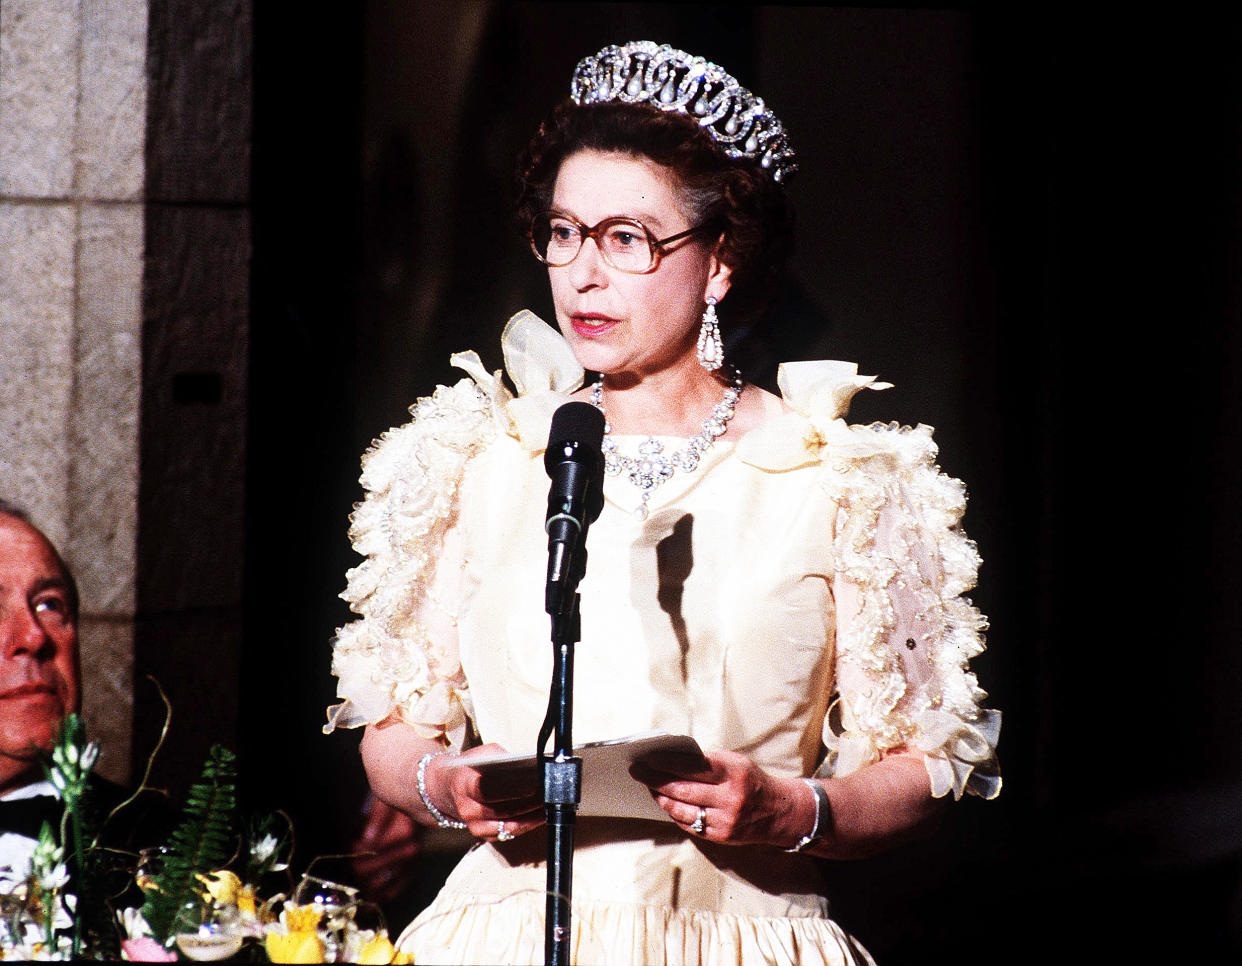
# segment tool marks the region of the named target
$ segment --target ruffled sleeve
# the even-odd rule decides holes
[[[454,355],[452,362],[472,375],[451,386],[443,386],[411,407],[412,421],[384,434],[363,456],[361,481],[367,494],[351,516],[350,538],[364,561],[349,571],[343,597],[359,617],[341,628],[335,637],[332,667],[343,702],[330,708],[325,732],[377,723],[395,714],[423,737],[438,738],[460,747],[471,712],[470,696],[457,653],[454,613],[462,568],[460,538],[456,530],[457,494],[469,461],[507,428],[507,392],[497,374],[488,374],[474,353]]]
[[[382,722],[395,714],[422,737],[438,739],[460,748],[474,710],[458,651],[456,616],[465,595],[466,548],[459,524],[459,493],[471,462],[503,433],[533,452],[545,445],[551,413],[582,382],[583,372],[562,338],[536,315],[524,310],[511,318],[501,338],[506,367],[520,396],[516,398],[505,388],[499,372],[488,373],[475,352],[459,353],[451,361],[471,377],[437,390],[411,407],[411,421],[382,435],[363,456],[361,481],[367,494],[351,516],[350,540],[364,561],[347,573],[347,588],[341,595],[359,617],[336,632],[332,667],[342,702],[330,708],[324,732]]]
[[[807,421],[806,440],[823,461],[825,486],[839,509],[834,540],[835,571],[833,586],[837,609],[836,674],[837,697],[822,734],[828,752],[821,775],[845,775],[877,760],[887,751],[905,746],[922,751],[934,796],[974,794],[990,799],[999,793],[1001,781],[995,753],[1001,714],[982,705],[986,697],[967,663],[984,649],[985,619],[966,595],[974,587],[981,558],[960,526],[966,502],[964,485],[940,472],[931,427],[887,425],[848,426],[843,418],[852,394],[874,382],[839,363],[802,363],[782,369],[781,384],[787,402]]]

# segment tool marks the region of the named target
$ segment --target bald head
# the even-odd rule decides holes
[[[29,781],[38,766],[39,753],[49,750],[60,722],[67,713],[78,709],[80,701],[77,625],[77,597],[71,576],[53,545],[23,514],[10,512],[8,503],[0,507],[0,792]]]

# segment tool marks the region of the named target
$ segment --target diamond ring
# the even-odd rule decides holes
[[[704,834],[706,827],[706,811],[703,807],[699,807],[697,815],[693,823],[688,827],[691,832],[697,834]]]
[[[513,840],[516,836],[506,828],[506,823],[502,821],[498,823],[497,840],[501,842],[507,842]]]

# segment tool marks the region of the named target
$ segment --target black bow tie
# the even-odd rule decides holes
[[[46,795],[37,795],[29,797],[11,800],[0,800],[0,832],[11,832],[37,839],[43,822],[47,821],[55,828],[63,812],[63,802],[54,796]]]

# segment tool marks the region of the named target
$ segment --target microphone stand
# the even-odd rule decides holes
[[[549,561],[544,610],[550,615],[554,658],[548,709],[539,733],[537,749],[547,825],[547,877],[545,931],[545,960],[548,966],[568,966],[571,934],[570,922],[574,825],[581,796],[582,760],[572,755],[573,650],[580,637],[580,598],[577,589],[586,568],[586,533],[589,525],[600,513],[603,505],[601,440],[606,427],[602,411],[584,402],[568,402],[554,412],[544,463],[551,479],[546,527],[549,539]],[[554,738],[551,755],[546,751],[549,735]]]
[[[545,963],[549,966],[568,966],[570,949],[573,839],[577,808],[581,798],[582,760],[572,755],[573,666],[574,646],[580,639],[580,596],[575,588],[585,569],[585,539],[573,560],[559,611],[551,610],[554,662],[548,710],[538,739],[538,757],[543,787],[547,829],[547,876],[545,930]],[[550,734],[554,739],[551,755],[544,751]]]

